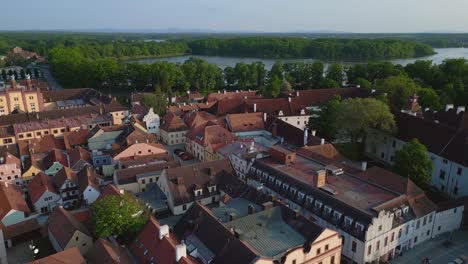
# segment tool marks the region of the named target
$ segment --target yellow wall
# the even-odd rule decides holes
[[[29,181],[33,179],[35,175],[43,171],[39,169],[39,168],[33,165],[26,171],[22,174],[22,177],[24,181]]]

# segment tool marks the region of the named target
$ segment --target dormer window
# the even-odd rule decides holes
[[[357,222],[355,226],[357,227],[355,228],[359,230],[362,231],[364,230],[364,225],[362,225],[362,224]]]
[[[346,226],[350,226],[352,223],[353,219],[350,217],[346,216],[345,218],[345,222]]]
[[[281,116],[283,116],[284,115],[282,110],[280,110],[278,115]]]
[[[309,196],[307,196],[306,199],[307,203],[311,204],[313,201],[313,197]]]
[[[203,194],[203,190],[201,189],[195,189],[195,191],[194,192],[196,197],[201,196]]]
[[[332,208],[328,206],[323,207],[325,208],[325,210],[326,214],[330,214],[332,210]]]
[[[210,193],[211,193],[216,191],[216,185],[212,185],[214,186],[208,186],[208,189]]]
[[[314,205],[316,209],[317,208],[321,208],[322,204],[322,202],[317,200],[316,200]]]
[[[333,216],[336,220],[337,219],[341,218],[342,214],[340,212],[336,211],[335,211]]]

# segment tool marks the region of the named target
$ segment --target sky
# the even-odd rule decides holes
[[[1,5],[5,8],[0,17],[0,30],[93,30],[98,29],[163,31],[169,29],[190,29],[226,32],[306,32],[327,31],[365,33],[414,32],[468,32],[468,0],[267,0],[40,0],[24,0],[19,4]]]

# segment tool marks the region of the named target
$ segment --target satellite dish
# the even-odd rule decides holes
[[[38,254],[39,250],[40,249],[35,248],[37,249],[34,249],[33,253],[34,251],[34,254]]]

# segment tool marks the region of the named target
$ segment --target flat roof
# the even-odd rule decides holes
[[[274,258],[290,249],[304,244],[307,239],[295,230],[283,220],[281,208],[279,207],[275,207],[260,212],[243,217],[227,223],[225,225],[234,229],[238,233],[243,234],[241,240],[247,243],[257,251],[262,256]]]
[[[262,207],[244,198],[234,198],[228,202],[223,206],[218,207],[211,209],[213,213],[220,221],[224,223],[229,222],[230,216],[232,213],[237,218],[243,217],[248,215],[248,209],[249,205],[254,207],[256,212],[261,211]]]
[[[334,191],[334,194],[326,193],[330,196],[352,206],[353,207],[368,213],[376,213],[371,209],[376,206],[400,196],[400,195],[394,192],[363,180],[346,172],[337,176],[327,175],[325,189]],[[257,160],[258,163],[272,168],[294,179],[310,186],[314,187],[314,176],[316,171],[323,169],[329,164],[323,164],[297,154],[295,164],[282,164],[274,160],[270,157],[265,159]],[[339,164],[332,165],[339,167]]]

